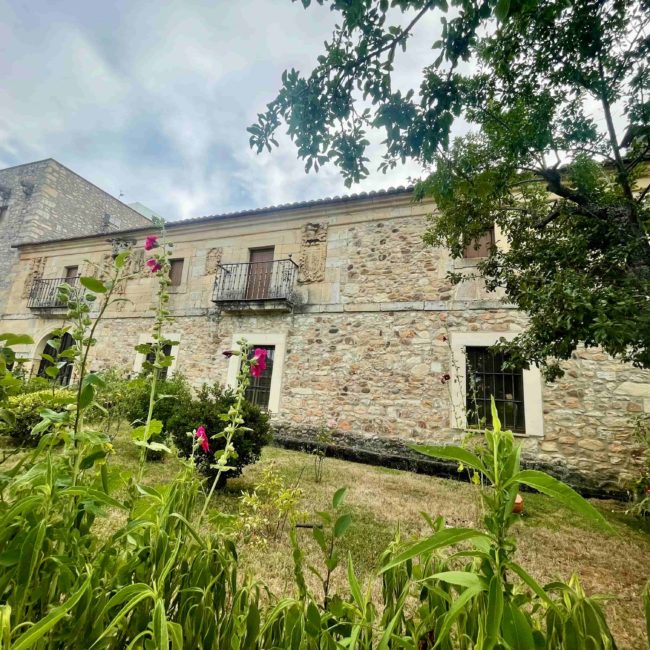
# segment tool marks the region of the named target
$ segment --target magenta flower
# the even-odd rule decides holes
[[[251,375],[256,378],[261,377],[266,368],[266,364],[267,350],[262,348],[256,348],[253,357],[250,369]]]
[[[148,266],[152,273],[155,273],[161,270],[162,266],[155,258],[150,258],[152,259],[147,260],[146,265]]]
[[[196,433],[196,437],[199,439],[201,447],[205,453],[209,453],[209,442],[206,431],[205,427],[202,425],[197,428]]]
[[[158,238],[156,235],[150,235],[145,239],[144,248],[147,252],[158,246],[157,242]]]

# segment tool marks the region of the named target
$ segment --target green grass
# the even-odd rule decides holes
[[[352,514],[353,521],[339,549],[344,565],[347,555],[351,554],[357,575],[363,582],[371,581],[378,559],[399,528],[402,539],[427,535],[430,529],[420,512],[433,516],[442,515],[451,526],[481,526],[481,515],[477,488],[467,483],[326,458],[323,482],[317,483],[314,477],[313,457],[308,454],[269,447],[264,449],[260,462],[246,468],[242,476],[229,480],[226,488],[215,495],[212,506],[213,512],[238,513],[242,491],[254,490],[265,467],[272,463],[288,484],[297,485],[304,491],[300,507],[306,514],[306,521],[316,522],[315,512],[329,509],[333,493],[341,486],[349,487],[343,510]],[[614,597],[606,605],[607,616],[620,648],[645,648],[644,624],[640,594],[650,573],[650,522],[625,515],[625,504],[612,501],[591,500],[611,524],[613,530],[601,530],[548,497],[526,492],[524,514],[512,530],[518,544],[517,559],[538,581],[568,580],[572,573],[577,573],[588,593],[604,593]],[[259,539],[238,542],[241,568],[267,584],[275,595],[294,593],[293,564],[286,529],[277,538],[260,543]],[[131,473],[137,472],[138,450],[123,433],[114,440],[115,453],[110,460],[111,465]],[[180,468],[179,460],[169,457],[163,462],[147,462],[145,480],[148,484],[162,484],[169,481]],[[308,529],[300,529],[298,535],[306,556],[306,564],[322,567],[320,553]],[[344,566],[336,570],[332,580],[334,589],[344,591],[347,585]],[[108,531],[119,525],[119,513],[109,512],[100,526]],[[315,575],[307,573],[309,587],[319,594],[320,586]],[[371,586],[379,601],[380,583],[375,579]]]

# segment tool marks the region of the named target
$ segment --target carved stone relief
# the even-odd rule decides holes
[[[207,252],[205,264],[205,275],[213,275],[217,273],[219,265],[221,262],[223,252],[223,248],[212,248]]]
[[[110,240],[112,247],[112,253],[113,257],[115,257],[122,252],[127,250],[131,250],[136,243],[136,239],[126,239],[116,238]]]
[[[46,257],[36,257],[31,260],[29,270],[23,289],[22,298],[26,299],[29,298],[31,291],[35,281],[42,278],[45,269]]]
[[[319,282],[324,280],[327,245],[327,223],[308,223],[303,226],[299,265],[299,271],[298,282],[305,283]]]

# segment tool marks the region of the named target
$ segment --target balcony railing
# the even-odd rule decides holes
[[[242,306],[273,302],[291,305],[298,270],[298,266],[291,258],[271,261],[220,265],[215,282],[213,297],[215,303],[229,303],[235,306]]]
[[[67,278],[60,278],[38,279],[34,281],[30,293],[27,306],[32,309],[43,309],[64,308],[65,304],[59,300],[59,288],[66,283],[75,287],[78,283],[78,276]]]

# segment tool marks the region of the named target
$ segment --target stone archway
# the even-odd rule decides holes
[[[42,355],[47,355],[55,359],[62,352],[70,348],[74,343],[71,335],[66,332],[61,338],[61,344],[58,352],[47,342],[55,337],[53,332],[49,332],[46,336],[42,337],[35,349],[32,367],[32,376],[51,379],[47,374],[46,369],[54,364],[50,360]],[[60,370],[56,378],[56,383],[62,386],[68,386],[71,382],[72,378],[73,366],[72,360],[68,359],[63,359],[66,363]]]

